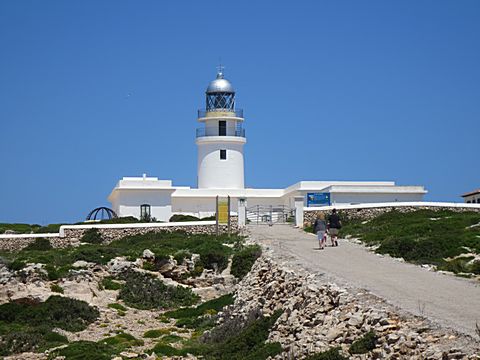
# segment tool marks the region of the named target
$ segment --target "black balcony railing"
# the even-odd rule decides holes
[[[196,138],[200,137],[221,136],[225,136],[240,137],[245,138],[245,129],[241,127],[238,127],[232,130],[228,128],[225,135],[219,135],[218,130],[219,129],[215,129],[197,128],[196,131]],[[213,131],[216,130],[218,131]]]
[[[198,118],[210,117],[215,117],[217,112],[223,114],[218,114],[218,116],[227,117],[238,117],[243,118],[243,109],[223,109],[219,108],[221,109],[208,110],[202,109],[198,110]]]

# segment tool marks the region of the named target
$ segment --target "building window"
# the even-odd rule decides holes
[[[150,221],[151,217],[151,206],[147,204],[142,204],[140,207],[140,218],[141,220]]]
[[[223,150],[220,150],[220,160],[226,160],[227,158],[227,151],[225,149],[221,149]]]
[[[219,136],[226,136],[227,129],[226,125],[226,121],[222,120],[220,121],[219,122]]]

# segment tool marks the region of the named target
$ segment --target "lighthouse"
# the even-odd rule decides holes
[[[198,111],[198,121],[201,125],[196,131],[196,142],[198,149],[198,172],[197,177],[199,189],[244,189],[244,159],[243,148],[246,142],[245,131],[243,127],[243,110],[235,108],[235,91],[232,85],[224,76],[222,67],[220,66],[215,80],[211,81],[206,90],[206,108]]]

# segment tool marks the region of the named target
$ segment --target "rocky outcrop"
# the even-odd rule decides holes
[[[308,355],[328,350],[333,347],[341,347],[343,354],[353,359],[377,358],[388,359],[477,359],[467,347],[462,349],[459,335],[439,330],[433,330],[424,319],[411,316],[401,316],[391,307],[380,299],[371,296],[361,295],[331,283],[315,283],[313,276],[277,263],[273,258],[263,257],[257,261],[252,270],[239,284],[234,305],[224,313],[229,316],[220,317],[219,322],[225,322],[231,317],[247,318],[251,314],[257,312],[264,315],[270,315],[279,310],[284,311],[270,332],[269,341],[279,342],[286,353],[290,354],[291,358],[302,359]],[[352,342],[359,339],[370,331],[374,331],[377,337],[375,348],[366,355],[353,355],[348,352]],[[282,359],[285,353],[276,359]]]

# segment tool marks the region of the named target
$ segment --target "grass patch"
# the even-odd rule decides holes
[[[261,256],[262,252],[260,245],[252,245],[244,247],[233,256],[232,263],[231,274],[240,279],[244,277],[251,269],[256,260]]]
[[[179,286],[175,287],[166,285],[161,281],[148,274],[129,271],[121,276],[125,281],[125,285],[120,289],[119,298],[123,300],[129,306],[140,309],[162,309],[183,306],[189,306],[195,304],[200,298],[189,289]]]
[[[112,304],[108,304],[108,307],[113,309],[125,312],[127,311],[127,308],[120,304],[116,303],[110,303]]]
[[[350,347],[349,352],[352,354],[364,354],[369,352],[375,348],[377,337],[374,331],[370,331],[365,334],[365,335],[358,339],[353,342]]]
[[[100,289],[113,290],[119,290],[121,289],[123,285],[120,283],[114,280],[114,278],[110,276],[106,277],[104,277],[99,284]]]
[[[172,329],[168,328],[166,329],[155,329],[146,331],[143,336],[145,338],[158,338],[165,335],[169,335],[171,333]]]
[[[375,252],[389,254],[394,257],[401,257],[410,262],[417,263],[426,263],[436,265],[440,268],[446,267],[455,271],[466,270],[458,263],[448,265],[445,259],[455,257],[466,252],[465,246],[475,252],[480,254],[480,226],[471,226],[480,223],[480,213],[474,212],[456,212],[445,210],[440,211],[426,210],[418,210],[413,212],[403,213],[393,210],[364,223],[360,220],[344,221],[344,225],[340,232],[340,236],[350,235],[358,238],[369,245],[379,245]]]
[[[340,349],[341,348],[337,347],[336,348],[332,348],[326,351],[307,357],[305,360],[346,360],[348,359],[340,354]]]
[[[64,356],[66,360],[82,360],[86,359],[107,360],[111,360],[112,356],[116,354],[115,348],[113,346],[99,342],[83,341],[78,341],[69,344],[66,348],[60,349],[53,352],[49,355],[49,359],[54,359],[59,356]]]
[[[223,309],[225,306],[233,304],[234,299],[232,294],[228,294],[218,298],[205,302],[195,307],[185,308],[167,312],[164,315],[168,317],[177,319],[186,318],[191,318],[201,316],[210,313],[211,315],[211,310],[217,312]]]
[[[52,284],[50,287],[51,291],[54,292],[63,294],[64,292],[64,290],[60,285],[56,284]]]
[[[230,305],[234,303],[233,295],[228,294],[206,302],[195,307],[185,308],[180,309],[164,313],[164,316],[177,319],[176,326],[194,329],[198,331],[202,331],[211,328],[215,325],[215,318],[211,315],[214,315],[228,305]]]
[[[126,333],[121,333],[111,337],[109,337],[99,341],[103,344],[109,345],[115,349],[116,353],[118,353],[127,349],[134,346],[140,346],[144,344],[143,340],[137,339],[131,335]]]
[[[59,328],[69,331],[80,331],[84,329],[98,318],[99,314],[98,310],[90,306],[85,302],[78,300],[54,295],[50,297],[44,302],[36,302],[29,299],[19,299],[13,302],[0,305],[0,355],[6,355],[28,351],[39,351],[68,342],[66,338],[52,331],[55,328]]]

